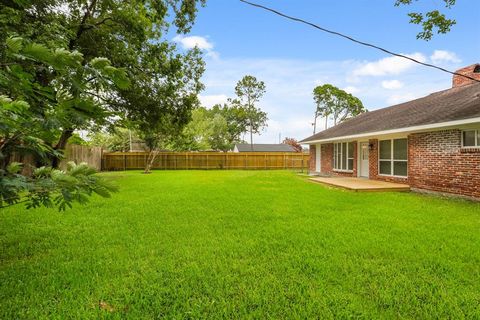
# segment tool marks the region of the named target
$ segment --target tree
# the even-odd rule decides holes
[[[214,130],[213,120],[207,109],[200,107],[192,111],[191,121],[186,125],[181,134],[174,138],[171,144],[172,149],[180,151],[197,151],[208,150],[212,148],[210,140]]]
[[[417,39],[422,39],[428,41],[432,39],[435,29],[438,34],[444,34],[449,32],[452,26],[456,24],[456,20],[447,18],[445,14],[442,13],[438,10],[433,10],[425,13],[417,12],[412,12],[407,15],[410,17],[410,23],[421,25],[423,31],[419,32],[417,35]],[[411,5],[415,0],[396,0],[395,6],[407,5]],[[445,8],[449,9],[456,4],[456,0],[441,0],[444,2]]]
[[[245,125],[238,134],[236,125],[232,125],[232,123],[238,123],[237,118],[232,116],[228,120],[224,117],[236,114],[232,111],[238,110],[234,107],[216,105],[210,110],[203,107],[199,107],[192,112],[192,119],[185,127],[181,135],[174,138],[170,146],[173,150],[186,151],[218,150],[225,152],[232,149],[234,143],[238,142],[238,138],[242,132],[245,132]],[[233,133],[230,131],[233,127]]]
[[[226,123],[226,131],[225,138],[226,150],[230,150],[233,148],[234,144],[243,142],[241,135],[249,130],[249,120],[247,112],[245,108],[244,108],[236,101],[229,99],[228,103],[221,105],[215,105],[210,111],[215,114],[219,114],[225,119]]]
[[[0,208],[6,207],[20,203],[25,203],[28,208],[35,208],[40,206],[51,207],[57,206],[59,210],[63,210],[67,207],[71,207],[73,202],[84,203],[88,201],[88,197],[94,193],[104,197],[109,197],[111,192],[115,192],[117,188],[95,174],[95,170],[84,164],[77,165],[73,163],[69,163],[65,171],[58,170],[47,167],[34,168],[32,176],[21,175],[22,163],[10,162],[12,152],[35,154],[39,157],[45,158],[55,151],[41,138],[43,134],[41,123],[43,119],[34,113],[27,102],[20,100],[13,100],[5,96],[0,96],[0,159],[1,163],[0,172]]]
[[[303,150],[302,146],[300,145],[296,139],[292,138],[290,138],[286,137],[283,141],[282,143],[285,144],[287,144],[291,146],[295,149],[295,152],[302,152]]]
[[[267,114],[259,109],[255,105],[266,92],[264,81],[258,81],[254,76],[246,75],[236,84],[235,90],[238,100],[233,101],[234,104],[239,104],[245,108],[247,116],[249,122],[250,142],[253,151],[253,134],[259,134],[267,124]]]
[[[342,90],[340,90],[335,98],[336,104],[333,111],[333,115],[334,125],[335,125],[348,119],[349,118],[354,117],[366,111],[361,100],[356,97]]]
[[[169,90],[179,90],[177,86],[164,87],[162,92],[158,90],[159,80],[171,84],[171,75],[180,72],[185,73],[185,65],[193,68],[186,73],[203,73],[203,67],[198,52],[181,54],[176,51],[176,46],[161,38],[169,32],[169,26],[174,25],[179,33],[188,32],[193,24],[199,4],[203,5],[206,0],[165,0],[153,1],[149,0],[127,1],[92,0],[27,0],[23,1],[4,1],[0,6],[0,43],[4,43],[9,36],[19,35],[50,50],[62,49],[82,55],[84,63],[95,60],[99,64],[110,62],[110,66],[104,71],[121,70],[127,74],[131,85],[127,87],[113,86],[103,86],[100,90],[94,83],[90,83],[91,75],[87,72],[75,73],[75,82],[89,84],[82,91],[83,95],[89,95],[91,101],[95,101],[95,107],[85,106],[70,102],[69,98],[63,99],[63,103],[48,103],[44,100],[29,96],[25,98],[33,110],[44,118],[45,131],[59,131],[49,135],[48,143],[56,152],[50,154],[50,163],[56,168],[66,143],[75,130],[110,125],[125,117],[146,118],[160,114],[171,113],[165,116],[181,123],[185,123],[192,105],[188,104],[180,108],[164,108],[164,100],[173,97]],[[65,97],[52,85],[58,82],[58,74],[50,69],[37,69],[33,76],[40,89],[48,88],[49,99],[55,100],[59,97]],[[5,67],[6,49],[0,46],[0,61]],[[66,88],[70,95],[75,89],[75,84],[70,88]],[[172,22],[167,18],[173,13]],[[16,98],[11,91],[8,96]],[[29,65],[29,61],[25,59],[24,64]],[[181,76],[173,76],[178,81]],[[147,99],[147,103],[139,103]],[[22,62],[21,68],[25,68]]]
[[[314,117],[314,135],[316,132],[316,128],[317,118],[321,117],[325,118],[325,131],[328,127],[328,120],[333,111],[334,106],[333,97],[335,94],[335,87],[331,85],[325,84],[327,85],[317,86],[313,91],[313,95],[316,106]]]
[[[317,117],[321,116],[325,118],[325,129],[328,129],[328,121],[331,115],[335,125],[351,117],[358,116],[360,113],[367,112],[360,100],[352,95],[330,84],[321,85],[316,87],[313,92],[314,96],[314,100],[316,104],[315,119],[314,123],[316,123]]]
[[[131,139],[138,140],[138,135],[132,130],[120,127],[112,127],[108,132],[100,131],[89,133],[88,138],[88,145],[102,147],[102,148],[111,152],[126,152],[130,150]]]

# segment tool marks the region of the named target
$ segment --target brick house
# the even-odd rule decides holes
[[[452,88],[431,94],[425,97],[397,105],[365,113],[305,139],[300,143],[310,145],[310,170],[313,174],[359,177],[409,184],[413,190],[424,190],[461,195],[474,198],[480,198],[480,83],[462,76],[454,75]],[[456,71],[480,81],[480,63]]]

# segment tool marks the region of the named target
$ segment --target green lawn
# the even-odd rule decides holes
[[[480,318],[480,204],[456,200],[448,200],[409,193],[355,193],[323,187],[291,172],[273,171],[156,171],[150,175],[133,172],[104,174],[122,189],[110,199],[95,198],[86,206],[77,206],[63,213],[46,209],[26,211],[21,205],[0,212],[0,319],[79,318],[268,318],[366,318]]]

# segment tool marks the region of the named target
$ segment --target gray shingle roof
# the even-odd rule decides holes
[[[303,143],[310,141],[321,140],[387,130],[391,130],[423,125],[433,124],[451,121],[480,117],[480,84],[476,84],[467,85],[433,93],[425,97],[397,105],[365,113],[326,130],[311,136],[301,141]]]
[[[291,146],[287,144],[253,144],[253,152],[295,152],[295,149]],[[250,144],[238,144],[234,145],[236,146],[239,152],[252,152],[252,149]]]

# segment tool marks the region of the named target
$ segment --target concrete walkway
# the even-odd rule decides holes
[[[369,192],[378,191],[409,191],[411,186],[404,184],[394,183],[374,180],[370,180],[365,178],[339,177],[315,177],[310,179],[311,181],[332,186],[346,189],[356,191],[371,191]]]

